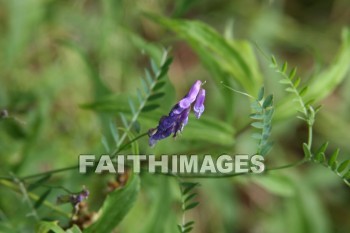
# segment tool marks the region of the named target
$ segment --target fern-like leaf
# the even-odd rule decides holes
[[[258,96],[251,105],[251,108],[253,112],[249,117],[255,121],[251,125],[255,128],[259,130],[259,133],[255,133],[251,136],[258,140],[258,145],[257,154],[264,156],[269,152],[272,147],[272,143],[268,141],[271,133],[272,124],[271,123],[274,111],[273,104],[273,95],[269,95],[264,99],[264,87],[262,87],[259,92]]]
[[[168,58],[168,51],[164,51],[162,59],[159,65],[151,58],[151,71],[147,69],[145,71],[145,78],[141,78],[141,83],[143,87],[143,91],[137,88],[137,97],[138,101],[137,103],[130,98],[128,100],[130,110],[131,114],[131,118],[127,118],[123,113],[119,113],[119,116],[122,123],[123,127],[118,127],[114,124],[110,124],[110,130],[113,138],[115,142],[115,149],[111,154],[116,154],[123,148],[122,145],[127,137],[129,137],[132,130],[135,130],[136,132],[140,132],[140,126],[138,123],[138,119],[141,113],[152,111],[156,109],[160,106],[157,102],[165,93],[161,91],[162,88],[165,84],[164,78],[166,75],[172,62],[172,58]],[[108,144],[106,139],[103,139],[103,143],[106,149],[112,148]],[[117,128],[122,129],[123,132],[119,135]]]
[[[192,200],[197,196],[197,193],[192,190],[199,185],[199,183],[191,182],[179,182],[181,192],[182,210],[183,211],[182,216],[182,223],[178,225],[178,229],[180,233],[187,233],[191,231],[195,222],[194,221],[190,221],[186,222],[186,218],[185,213],[190,210],[198,206],[199,204],[200,203]]]

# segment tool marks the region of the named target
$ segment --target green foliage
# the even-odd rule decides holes
[[[129,98],[129,104],[132,115],[130,122],[127,122],[126,118],[122,113],[120,114],[124,124],[125,132],[117,143],[117,150],[121,146],[127,134],[132,128],[136,122],[141,112],[146,112],[151,111],[157,109],[159,105],[153,103],[159,98],[155,98],[155,96],[159,97],[164,95],[164,93],[160,91],[160,86],[165,82],[164,78],[167,74],[170,65],[173,59],[167,57],[169,52],[164,51],[162,61],[161,59],[160,67],[157,66],[154,60],[151,60],[152,69],[154,77],[153,78],[148,70],[146,70],[146,79],[142,79],[144,86],[143,93],[140,91],[138,91],[138,96],[140,97],[139,101],[139,105],[137,109],[134,105],[133,101]]]
[[[62,228],[58,226],[57,222],[51,222],[41,221],[37,226],[36,232],[39,233],[46,233],[50,232],[59,233],[65,233],[65,232]]]
[[[161,233],[169,231],[169,226],[163,223],[169,223],[169,218],[173,217],[171,211],[169,211],[169,206],[171,206],[173,201],[172,194],[171,183],[169,178],[164,176],[152,177],[155,181],[156,188],[154,188],[155,194],[150,202],[150,209],[148,213],[149,217],[139,233]],[[174,228],[171,225],[170,228]]]
[[[265,99],[264,97],[265,91],[264,86],[260,88],[257,99],[247,93],[241,92],[234,89],[224,84],[223,84],[226,88],[232,91],[248,97],[252,99],[251,105],[251,109],[253,113],[250,114],[250,117],[254,122],[250,124],[255,128],[261,132],[255,133],[251,136],[258,141],[258,146],[256,154],[264,156],[271,150],[273,143],[268,141],[271,133],[272,125],[272,120],[274,112],[273,101],[273,95],[268,95]]]
[[[290,86],[287,91],[296,94],[295,91],[296,91],[305,99],[308,104],[313,103],[311,102],[317,103],[319,102],[331,94],[340,83],[346,78],[349,71],[349,67],[348,62],[350,59],[350,35],[349,30],[345,28],[342,34],[342,41],[341,45],[333,62],[325,69],[318,73],[314,74],[310,80],[308,80],[306,84],[307,88],[302,88],[297,89],[294,85],[298,86],[301,80],[298,76],[291,87],[291,82],[286,82],[286,84]],[[281,100],[277,108],[276,117],[278,119],[284,119],[294,114],[295,102],[291,101],[290,95],[288,96],[282,100]],[[289,76],[285,72],[287,68],[287,62],[279,69],[277,65],[276,59],[272,58],[272,64],[276,71],[280,73],[284,76]],[[292,69],[291,73],[290,71],[290,79],[294,78],[296,69]]]
[[[320,106],[315,109],[311,106],[313,99],[304,101],[303,96],[306,96],[310,86],[299,87],[300,82],[300,78],[295,79],[296,72],[296,68],[293,68],[287,76],[287,69],[288,65],[286,61],[279,69],[275,58],[272,55],[272,66],[283,78],[280,83],[287,86],[286,91],[291,93],[295,96],[294,101],[299,103],[301,110],[298,111],[301,112],[302,116],[298,116],[298,118],[303,120],[307,123],[309,131],[308,132],[308,143],[303,143],[304,159],[310,161],[316,162],[321,164],[330,169],[336,174],[343,179],[344,182],[349,186],[349,182],[346,175],[350,170],[343,174],[343,172],[347,169],[350,162],[346,160],[341,163],[338,162],[337,159],[339,152],[339,148],[331,155],[329,160],[327,160],[325,153],[328,146],[328,142],[323,143],[316,152],[312,152],[311,146],[312,144],[312,136],[313,126],[315,121],[315,117],[316,113],[320,110]]]
[[[191,232],[194,226],[195,221],[188,221],[187,222],[185,213],[199,205],[199,202],[193,201],[193,200],[197,195],[198,194],[192,190],[199,185],[199,183],[189,182],[179,182],[181,193],[182,208],[183,214],[182,219],[182,223],[178,225],[178,231],[181,233],[186,233]]]
[[[350,160],[348,159],[341,161],[338,160],[338,156],[340,151],[341,150],[337,149],[329,156],[326,156],[326,151],[328,147],[328,142],[325,142],[318,148],[316,152],[313,153],[312,151],[307,148],[305,148],[305,156],[312,161],[316,163],[318,163],[331,170],[335,174],[338,176],[350,187],[350,169],[349,164],[350,166]]]
[[[272,56],[271,60],[272,62],[271,66],[274,68],[277,73],[281,74],[282,79],[279,81],[281,84],[286,86],[285,91],[295,96],[290,102],[295,102],[299,103],[299,107],[298,111],[303,115],[297,117],[305,121],[306,121],[309,126],[313,126],[315,119],[315,114],[319,108],[318,106],[315,111],[311,105],[314,101],[314,99],[307,99],[305,102],[303,97],[306,95],[309,88],[308,86],[300,86],[301,78],[296,76],[296,67],[292,68],[288,75],[287,71],[288,67],[288,63],[286,62],[283,63],[282,67],[279,67],[276,59]]]
[[[251,44],[247,41],[231,40],[224,38],[210,27],[203,23],[195,21],[170,19],[153,15],[148,15],[153,21],[160,24],[168,29],[173,31],[180,37],[184,39],[198,55],[204,65],[210,72],[218,87],[222,81],[227,84],[238,83],[248,94],[256,93],[259,87],[262,83],[262,79],[256,58]],[[223,90],[222,92],[227,106],[233,106],[233,99],[229,92]],[[227,109],[229,118],[232,114],[231,110]]]
[[[92,1],[12,0],[0,2],[0,68],[1,72],[0,99],[0,232],[33,232],[35,225],[37,232],[80,233],[85,231],[74,225],[69,229],[72,207],[56,205],[55,201],[62,191],[76,190],[84,184],[89,187],[90,195],[80,220],[93,219],[97,222],[83,222],[87,232],[163,233],[186,232],[249,232],[257,229],[263,232],[316,233],[347,232],[350,226],[344,219],[349,219],[346,189],[341,184],[339,177],[348,185],[350,181],[350,160],[345,157],[350,152],[347,120],[349,116],[349,86],[350,32],[344,28],[341,41],[335,40],[341,27],[347,26],[344,12],[348,12],[348,3],[336,0],[331,4],[313,4],[306,7],[298,1],[290,1],[284,5],[276,1],[254,3],[243,1],[199,1],[195,0],[163,1],[118,1],[112,0]],[[81,153],[129,152],[135,154],[155,153],[212,154],[246,152],[257,145],[259,154],[266,154],[270,144],[270,131],[273,124],[276,154],[266,161],[267,171],[261,176],[251,174],[227,179],[222,176],[201,180],[201,192],[196,192],[196,183],[181,182],[183,220],[176,229],[176,202],[179,188],[172,185],[173,177],[142,173],[140,177],[132,175],[126,185],[114,190],[105,198],[107,183],[109,188],[111,175],[77,174],[77,156]],[[199,121],[191,116],[180,140],[163,140],[154,148],[149,148],[145,139],[147,129],[155,126],[161,116],[166,114],[192,81],[197,79],[206,80],[207,99],[204,113]],[[251,41],[256,41],[262,48],[288,60],[288,63],[279,63],[272,57],[272,66],[282,77],[281,81],[285,91],[281,97],[280,87],[255,54]],[[252,114],[248,118],[246,102],[222,87],[221,82],[241,90],[252,99]],[[167,56],[162,60],[161,46],[173,47],[174,62]],[[248,139],[251,119],[257,141]],[[304,121],[307,126],[308,140],[301,144]],[[338,148],[332,153],[324,141],[331,141]],[[306,162],[318,163],[322,166],[296,167]],[[301,121],[293,121],[292,117],[299,109]],[[171,64],[171,83],[166,77]],[[265,95],[263,84],[273,95]],[[321,101],[324,107],[322,112],[316,107]],[[152,12],[148,19],[141,13],[145,12]],[[298,70],[288,66],[298,62]],[[336,176],[329,175],[323,167],[333,172]],[[274,167],[279,162],[286,165]],[[92,213],[100,208],[98,215]],[[174,32],[167,34],[164,29]]]
[[[50,232],[57,233],[82,233],[82,231],[75,225],[65,231],[60,227],[59,227],[57,222],[53,222],[43,221],[41,222],[39,222],[36,229],[36,233],[52,233]]]
[[[273,143],[268,141],[271,133],[272,123],[272,118],[274,113],[273,100],[273,95],[269,95],[264,99],[264,86],[259,90],[258,98],[254,100],[251,104],[251,108],[253,112],[250,117],[254,122],[250,124],[255,128],[261,132],[252,134],[252,137],[258,140],[258,145],[257,154],[264,156],[269,152],[272,147]]]
[[[137,197],[139,191],[140,185],[140,181],[138,176],[135,174],[130,177],[126,186],[121,189],[118,189],[109,194],[105,201],[104,201],[103,205],[99,211],[99,216],[97,220],[83,232],[87,233],[97,232],[100,233],[108,233],[112,231],[123,219],[127,214],[133,206]]]

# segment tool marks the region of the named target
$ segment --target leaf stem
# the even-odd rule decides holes
[[[312,144],[313,138],[313,126],[312,124],[308,124],[308,144],[307,144],[310,151],[311,151]]]

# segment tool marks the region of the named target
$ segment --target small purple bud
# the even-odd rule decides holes
[[[205,94],[205,90],[203,89],[202,88],[199,92],[195,103],[193,109],[195,113],[197,119],[199,119],[203,112],[204,112],[205,106],[204,108]]]
[[[58,204],[70,203],[76,208],[79,203],[87,199],[89,195],[89,191],[84,187],[82,191],[76,194],[64,195],[58,196],[57,201]]]

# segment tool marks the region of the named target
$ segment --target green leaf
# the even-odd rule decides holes
[[[131,98],[128,98],[128,99],[129,106],[133,115],[134,113],[135,115],[136,111],[133,101],[132,102]]]
[[[307,158],[308,159],[312,157],[312,154],[307,144],[305,142],[303,143],[303,147],[305,158]]]
[[[146,79],[141,78],[141,82],[144,93],[146,93],[148,95],[150,92],[149,87],[146,81],[144,80]]]
[[[109,124],[110,131],[112,135],[114,141],[116,144],[119,140],[119,134],[116,126],[113,121],[110,121]],[[107,140],[106,141],[107,143]]]
[[[274,56],[272,54],[271,59],[271,61],[274,66],[277,66],[277,62]]]
[[[269,108],[271,109],[266,110],[265,115],[268,119],[272,119],[272,117],[274,113],[275,109],[274,111],[274,108]]]
[[[185,201],[185,203],[192,199],[198,195],[197,193],[193,193],[189,195],[185,198],[184,203]]]
[[[168,58],[162,66],[161,69],[161,71],[157,77],[158,80],[162,80],[166,75],[169,69],[169,67],[173,60],[173,58]]]
[[[264,87],[261,87],[259,91],[257,100],[260,101],[263,99],[264,95]]]
[[[263,110],[262,106],[258,103],[260,102],[255,101],[251,103],[251,108],[255,111],[257,112],[255,113],[261,113]]]
[[[102,135],[101,142],[106,152],[110,152],[111,151],[110,148],[108,141],[105,135]]]
[[[261,155],[264,156],[268,154],[272,148],[273,146],[273,142],[269,142],[264,145],[263,146],[260,152]]]
[[[297,69],[295,66],[290,72],[289,77],[290,80],[292,80],[295,76]]]
[[[329,143],[328,142],[324,142],[326,143],[323,143],[317,151],[316,154],[322,153],[326,153],[325,152],[327,148]]]
[[[125,128],[128,128],[128,123],[126,118],[124,114],[122,113],[119,114],[123,124]]]
[[[287,61],[286,63],[285,61],[283,65],[282,64],[281,72],[284,73],[286,72],[288,65]]]
[[[15,139],[22,139],[26,138],[27,134],[20,123],[16,120],[12,118],[3,118],[1,119],[0,120],[0,129],[1,131],[5,131],[8,135]]]
[[[350,179],[350,170],[346,172],[343,176],[344,179]]]
[[[49,175],[44,176],[33,183],[30,184],[27,189],[28,191],[32,191],[43,184],[50,179],[51,175],[52,174],[47,174]]]
[[[285,89],[286,91],[291,93],[295,93],[295,89],[290,87],[289,87]]]
[[[130,112],[130,108],[128,106],[128,98],[124,95],[112,95],[114,96],[109,96],[102,99],[102,98],[97,101],[80,105],[81,108],[94,110],[100,112],[111,112],[115,113],[122,112],[127,113],[125,112]]]
[[[315,102],[319,102],[331,94],[340,83],[346,78],[348,73],[350,69],[349,63],[350,59],[350,33],[348,28],[343,30],[342,37],[342,42],[338,51],[335,58],[331,64],[319,73],[315,74],[311,80],[307,84],[309,87],[307,92],[304,97],[304,99],[309,100],[314,100]],[[293,115],[296,111],[297,105],[290,101],[291,96],[287,96],[282,100],[280,101],[277,110],[277,119],[284,119]]]
[[[286,79],[282,79],[278,81],[280,84],[288,84],[289,85],[291,81]]]
[[[186,211],[194,208],[199,205],[199,202],[195,202],[193,203],[192,203],[186,206],[185,207],[184,211]]]
[[[57,222],[54,222],[42,221],[40,222],[39,222],[36,228],[36,233],[47,233],[51,232],[58,233],[65,233],[65,232],[62,228],[58,226]]]
[[[299,85],[301,81],[301,79],[302,78],[298,77],[293,84],[294,88],[297,88]]]
[[[66,233],[82,233],[82,232],[78,226],[77,225],[73,225],[72,227],[66,230]]]
[[[152,91],[156,92],[157,91],[161,89],[166,83],[163,81],[159,82],[152,88]]]
[[[336,170],[338,166],[338,162],[336,161],[335,161],[331,164],[331,168],[333,171],[337,171]]]
[[[336,150],[331,156],[328,162],[328,164],[331,168],[333,165],[336,161],[340,151],[341,150],[337,149]]]
[[[157,104],[149,104],[151,105],[146,105],[142,110],[142,112],[148,112],[156,109],[161,105]]]
[[[140,105],[143,101],[143,96],[139,88],[137,88],[137,98]]]
[[[148,83],[148,86],[150,86],[153,82],[154,81],[150,73],[146,68],[145,71],[145,76]]]
[[[132,127],[135,132],[139,134],[141,131],[141,126],[139,122],[140,121],[135,121]]]
[[[154,74],[155,75],[157,75],[159,71],[159,69],[154,60],[152,58],[151,61],[151,67]]]
[[[263,129],[264,128],[264,124],[261,122],[255,122],[251,123],[252,126],[258,129]]]
[[[166,94],[162,92],[160,93],[156,93],[152,95],[148,98],[148,101],[153,101],[158,99],[164,96]]]
[[[193,225],[195,222],[194,221],[190,221],[185,224],[183,226],[186,228]]]
[[[337,55],[332,64],[326,69],[321,73],[314,76],[309,85],[310,86],[310,90],[307,96],[309,98],[314,98],[318,100],[322,99],[329,95],[341,82],[346,76],[350,68],[349,64],[350,56],[350,33],[348,27],[342,31],[342,43]]]
[[[158,195],[152,196],[152,199],[148,200],[149,204],[147,215],[147,221],[145,225],[140,232],[145,233],[162,233],[167,232],[167,224],[165,224],[172,216],[172,212],[168,209],[173,203],[172,191],[171,186],[170,180],[166,177],[162,176],[152,176],[152,180],[158,185],[155,187],[153,187],[153,191]],[[128,223],[124,224],[127,225]]]
[[[342,162],[337,169],[338,174],[339,173],[342,173],[348,166],[350,164],[350,160],[346,160]]]
[[[250,113],[250,118],[256,120],[262,120],[264,117],[264,115],[255,113],[251,114]]]
[[[204,115],[198,120],[191,114],[189,121],[190,123],[186,125],[186,128],[182,134],[181,139],[191,140],[189,141],[197,140],[203,142],[207,142],[225,146],[231,146],[235,143],[232,135],[234,135],[234,129],[232,128],[232,124],[227,123],[218,121],[216,118],[209,117]],[[215,135],[215,137],[212,136]]]
[[[273,102],[273,95],[271,95],[267,96],[268,97],[264,100],[263,104],[263,108],[266,108],[272,106]]]
[[[34,208],[37,209],[41,206],[51,192],[51,189],[48,189],[47,191],[43,193],[40,197],[34,204]]]
[[[299,94],[300,96],[304,96],[306,93],[308,89],[308,86],[306,86],[300,90]]]
[[[262,83],[262,77],[258,62],[255,54],[254,47],[250,42],[239,40],[228,40],[206,24],[198,21],[177,19],[172,19],[148,14],[147,16],[155,22],[176,33],[176,35],[185,40],[197,54],[203,64],[212,75],[214,81],[217,86],[221,86],[222,82],[228,85],[233,83],[237,83],[243,88],[246,93],[253,94],[257,93]],[[226,106],[232,106],[234,103],[234,98],[231,92],[227,89],[220,92],[222,95]],[[230,123],[234,116],[233,112],[235,108],[227,108],[226,120]]]
[[[136,200],[139,191],[140,185],[139,177],[134,173],[129,179],[128,183],[122,189],[118,189],[109,194],[105,200],[102,207],[99,211],[99,217],[96,222],[89,226],[83,233],[108,233],[112,232],[115,227],[120,223],[127,214],[134,204]]]
[[[182,182],[181,185],[182,187],[183,185],[184,190],[183,188],[182,194],[185,195],[189,192],[195,187],[199,185],[199,183],[186,182]]]
[[[315,159],[317,162],[322,163],[326,161],[325,155],[322,151],[321,153],[316,154]]]

